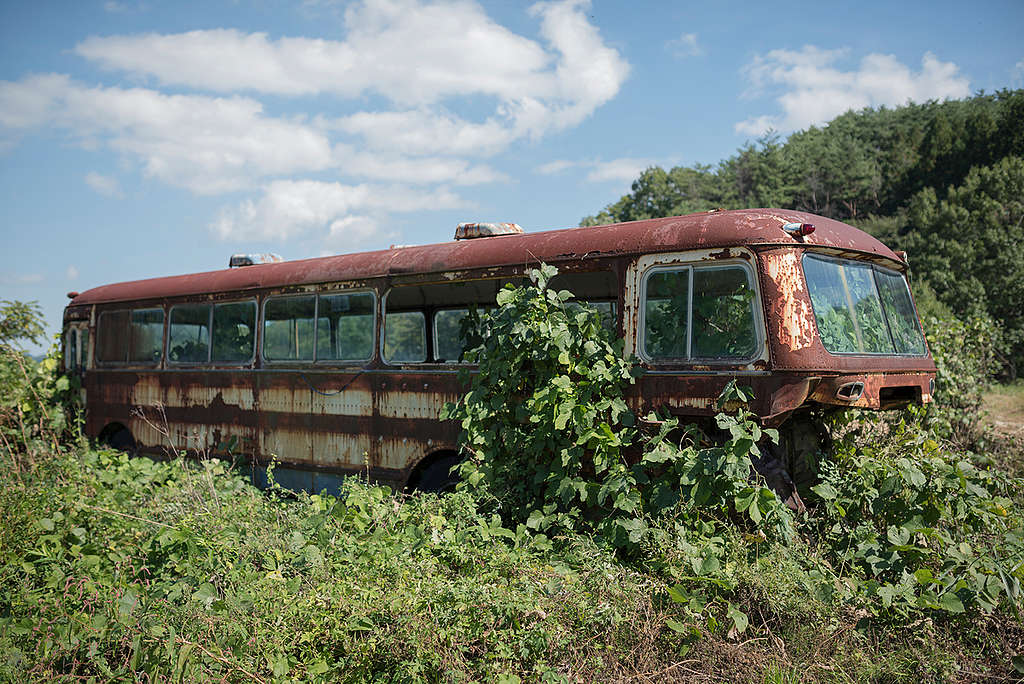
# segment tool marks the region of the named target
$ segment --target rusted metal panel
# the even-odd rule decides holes
[[[930,392],[930,380],[934,380],[934,375],[921,374],[879,373],[870,373],[861,375],[846,375],[824,378],[817,384],[810,396],[810,400],[824,404],[872,409],[891,408],[909,403],[929,403],[932,399]],[[844,384],[855,383],[863,383],[863,394],[855,401],[846,401],[839,396],[839,390]]]
[[[774,333],[774,341],[778,346],[780,353],[797,351],[813,345],[816,331],[809,298],[806,294],[799,252],[794,249],[766,251],[762,256],[761,273],[767,275],[764,300],[767,316]]]
[[[858,354],[849,353],[833,354],[826,350],[821,341],[801,263],[804,248],[767,248],[759,251],[759,270],[768,326],[772,368],[777,372],[802,371],[810,373],[907,372],[913,371],[934,374],[936,369],[929,354],[911,355]]]

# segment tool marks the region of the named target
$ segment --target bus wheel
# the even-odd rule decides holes
[[[449,493],[453,491],[460,480],[457,474],[449,471],[462,460],[458,454],[449,452],[437,456],[415,470],[409,480],[407,487],[409,491],[440,493]]]
[[[771,488],[794,510],[805,510],[802,498],[811,494],[810,488],[818,482],[818,462],[831,448],[831,438],[820,417],[813,414],[804,414],[794,417],[779,428],[779,444],[765,444],[762,448],[764,455],[759,459],[761,468],[755,467],[768,481]]]
[[[100,443],[116,450],[126,452],[133,455],[136,450],[137,445],[130,431],[125,427],[119,424],[113,424],[106,427],[101,433],[98,439]]]

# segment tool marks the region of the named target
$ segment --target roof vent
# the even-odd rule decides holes
[[[251,254],[235,254],[230,257],[229,264],[229,268],[235,268],[263,264],[276,263],[284,261],[282,257],[276,254],[270,253],[255,253]]]
[[[455,240],[500,236],[501,235],[521,234],[525,231],[518,224],[512,223],[492,223],[470,222],[468,223],[459,223],[454,236]]]

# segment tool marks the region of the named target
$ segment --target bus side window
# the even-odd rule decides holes
[[[646,281],[644,312],[643,347],[646,354],[653,359],[684,358],[688,357],[689,317],[690,267],[678,269],[655,271],[649,275]]]
[[[148,363],[158,363],[163,353],[164,312],[162,308],[132,310],[130,319],[131,345],[128,360],[133,362]]]
[[[385,323],[385,335],[384,358],[387,362],[410,363],[420,363],[426,361],[427,357],[426,338],[426,325],[424,313],[418,311],[409,311],[405,312],[387,312]]]
[[[98,318],[97,343],[97,359],[102,362],[117,362],[124,363],[127,359],[130,333],[128,328],[129,310],[101,312]]]
[[[65,359],[65,370],[70,371],[76,370],[78,366],[78,348],[77,343],[78,333],[78,329],[74,328],[69,328],[67,333],[65,345],[66,352]]]
[[[89,367],[89,329],[84,327],[78,330],[79,340],[79,350],[80,368],[83,370]]]
[[[756,352],[757,342],[755,333],[753,308],[754,292],[749,280],[749,274],[744,268],[736,266],[695,268],[693,275],[693,305],[691,355],[695,358],[749,358]]]
[[[304,296],[276,297],[267,299],[264,309],[263,340],[263,358],[270,361],[313,361],[315,347],[314,324],[316,313],[316,297],[312,295]]]
[[[250,362],[254,355],[256,305],[254,301],[215,304],[213,311],[213,324],[211,360],[215,362]]]
[[[373,293],[363,293],[319,295],[317,310],[317,346],[316,357],[318,361],[366,361],[373,357],[375,300]]]
[[[436,311],[434,315],[433,327],[434,339],[434,354],[437,360],[450,362],[459,360],[463,350],[464,342],[461,336],[461,327],[462,321],[468,314],[468,309],[448,309]]]
[[[168,360],[177,363],[206,363],[209,358],[209,331],[210,305],[201,304],[176,306],[171,309],[168,351]]]
[[[644,287],[643,351],[652,360],[670,359],[691,360],[696,359],[723,360],[751,358],[756,352],[758,344],[755,328],[755,295],[749,271],[740,265],[658,268],[647,275]]]

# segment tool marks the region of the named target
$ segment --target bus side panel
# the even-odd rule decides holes
[[[258,371],[253,373],[256,382],[259,452],[256,464],[264,466],[272,459],[309,468],[313,466],[312,411],[312,389],[309,383],[301,377],[299,372],[284,372]],[[307,482],[301,488],[309,490],[312,486],[312,475]],[[281,482],[290,485],[294,483]]]
[[[353,471],[366,468],[371,463],[371,454],[377,453],[378,443],[371,435],[374,410],[374,393],[371,377],[355,371],[306,372],[313,390],[311,401],[312,428],[312,449],[313,461],[317,468],[332,471]]]
[[[376,411],[374,418],[374,433],[379,437],[379,448],[376,465],[383,468],[408,470],[425,456],[436,451],[455,450],[459,427],[452,421],[441,422],[440,416],[444,403],[456,401],[463,391],[455,372],[426,372],[397,371],[377,374]]]
[[[86,374],[86,386],[90,394],[90,407],[86,423],[86,433],[97,438],[110,424],[119,423],[128,428],[140,449],[148,452],[163,453],[184,450],[194,453],[224,456],[252,454],[257,450],[256,430],[257,418],[251,375],[249,371],[209,372],[198,371],[116,370],[101,369]]]

